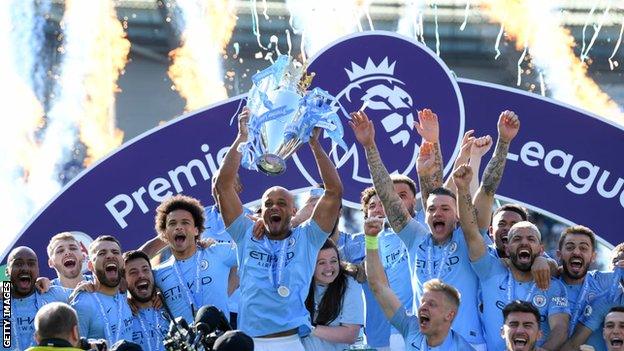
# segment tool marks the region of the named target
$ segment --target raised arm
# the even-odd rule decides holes
[[[373,124],[362,110],[351,114],[352,119],[349,123],[355,134],[357,141],[364,147],[370,174],[373,180],[373,184],[380,199],[384,207],[385,213],[393,230],[398,233],[405,227],[412,217],[408,210],[405,207],[399,196],[395,191],[393,182],[382,160],[374,140],[375,132]]]
[[[340,213],[340,208],[342,197],[343,188],[336,167],[331,161],[326,153],[321,146],[318,140],[321,129],[317,128],[309,142],[310,147],[315,159],[325,190],[323,194],[319,199],[312,213],[312,218],[324,232],[331,232]]]
[[[475,139],[473,136],[474,130],[468,130],[464,135],[461,143],[460,152],[454,161],[453,170],[457,169],[460,165],[469,163],[470,159],[471,149],[473,143]],[[448,176],[448,177],[443,186],[448,189],[455,193],[457,192],[453,181],[452,174]],[[419,175],[420,177],[420,171],[418,171]]]
[[[389,286],[385,272],[379,257],[378,248],[378,235],[381,231],[383,227],[383,219],[378,217],[371,217],[365,220],[364,226],[366,251],[365,267],[369,285],[377,301],[382,308],[384,314],[388,320],[392,319],[396,312],[400,309],[402,305],[399,299]]]
[[[243,207],[237,191],[236,190],[237,186],[236,179],[242,156],[237,147],[242,143],[247,141],[248,137],[248,123],[250,112],[248,108],[244,107],[242,112],[238,115],[238,134],[226,155],[221,166],[215,182],[215,191],[218,204],[224,223],[226,227],[230,226],[243,212]]]
[[[479,172],[481,164],[482,157],[491,149],[493,143],[492,138],[488,135],[486,135],[475,139],[470,149],[470,155],[469,166],[474,170],[474,175],[470,185],[470,191],[472,195],[476,195],[479,185]]]
[[[520,121],[517,115],[512,111],[505,110],[501,113],[497,124],[498,134],[498,138],[494,153],[485,170],[480,188],[475,196],[474,202],[478,213],[478,224],[479,228],[487,228],[490,223],[494,196],[502,178],[510,143],[517,134],[520,127]]]
[[[431,191],[443,185],[443,165],[441,149],[439,141],[439,125],[437,115],[429,109],[424,109],[418,113],[419,122],[414,122],[414,125],[418,133],[423,139],[423,144],[426,142],[431,143],[433,147],[433,162],[434,170],[428,175],[423,177],[419,173],[421,197],[424,208],[426,208],[426,201]]]
[[[477,214],[472,202],[472,198],[469,191],[470,182],[473,176],[472,169],[467,165],[461,165],[454,171],[453,176],[454,182],[457,187],[457,195],[458,211],[461,227],[468,246],[470,260],[474,262],[486,254],[486,248],[484,240],[480,233],[477,224]]]

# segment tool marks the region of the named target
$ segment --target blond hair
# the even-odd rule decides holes
[[[48,257],[51,257],[55,246],[56,242],[61,241],[73,241],[77,244],[79,245],[78,241],[71,232],[62,232],[55,235],[51,238],[47,247],[47,251]]]
[[[432,279],[424,283],[423,287],[423,291],[426,292],[431,291],[435,291],[443,293],[449,302],[450,302],[457,308],[459,307],[461,298],[461,294],[459,292],[454,286],[447,284],[443,282],[439,279]]]

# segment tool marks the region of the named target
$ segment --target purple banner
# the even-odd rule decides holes
[[[347,122],[347,113],[358,109],[368,100],[367,112],[375,124],[377,141],[387,169],[416,177],[415,160],[421,140],[412,126],[417,110],[428,107],[438,114],[442,130],[441,139],[447,175],[465,129],[475,129],[477,135],[489,134],[496,138],[496,121],[501,110],[515,110],[521,118],[521,131],[512,144],[499,195],[553,215],[566,222],[588,225],[609,242],[617,244],[618,216],[624,214],[623,165],[617,152],[624,149],[624,130],[590,114],[533,94],[475,81],[455,80],[449,70],[433,52],[416,42],[389,32],[365,32],[348,37],[332,44],[311,61],[309,70],[317,74],[312,86],[319,86],[338,98],[348,151],[336,150],[332,155],[344,184],[346,205],[359,206],[359,192],[371,183],[363,151],[356,143]],[[154,209],[166,197],[180,192],[199,198],[205,206],[213,203],[210,190],[211,178],[236,134],[236,115],[244,103],[242,95],[197,112],[184,116],[135,138],[78,177],[33,218],[10,248],[3,253],[3,260],[11,248],[21,244],[31,247],[42,257],[46,257],[45,248],[50,237],[59,231],[81,231],[93,238],[102,234],[112,234],[119,238],[124,249],[136,248],[154,235]],[[256,201],[267,187],[278,184],[294,190],[307,188],[320,180],[308,148],[305,144],[293,159],[287,161],[288,169],[284,175],[275,178],[240,168],[244,202]]]

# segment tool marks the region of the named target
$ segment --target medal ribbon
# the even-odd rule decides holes
[[[122,295],[118,294],[113,298],[117,300],[117,313],[116,317],[118,320],[117,330],[114,338],[111,337],[112,331],[110,321],[107,314],[104,310],[102,303],[99,297],[97,292],[93,294],[93,295],[98,305],[101,314],[104,320],[105,326],[105,335],[107,340],[112,344],[113,344],[119,340],[121,333],[122,326],[120,325],[124,322],[122,316],[122,305],[121,301],[124,297]]]

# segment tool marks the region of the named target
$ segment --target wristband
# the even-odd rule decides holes
[[[366,235],[365,238],[365,247],[366,249],[377,250],[378,248],[378,237],[376,236],[372,236]]]

